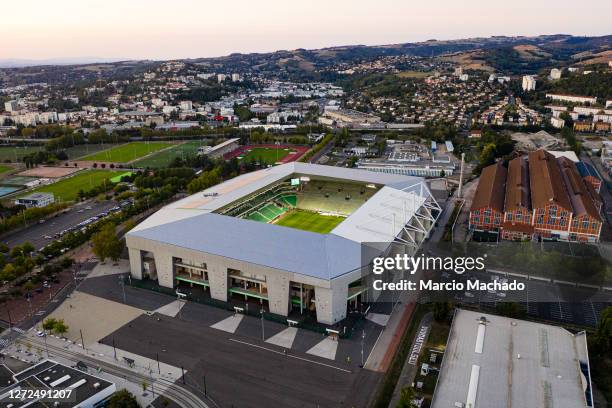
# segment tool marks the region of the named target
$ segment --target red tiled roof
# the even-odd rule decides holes
[[[599,213],[584,181],[581,177],[574,163],[570,160],[564,157],[560,157],[558,160],[560,168],[570,200],[572,204],[573,210],[575,216],[588,215],[593,218],[600,220]]]
[[[470,209],[473,210],[484,208],[491,208],[499,212],[503,212],[504,206],[505,186],[507,174],[507,170],[501,162],[485,167],[482,171],[477,189]]]
[[[509,162],[506,186],[505,211],[513,211],[520,208],[531,209],[531,201],[529,187],[529,175],[527,162],[525,157],[517,157]]]
[[[542,208],[548,205],[555,204],[569,211],[573,210],[567,193],[559,166],[555,157],[551,154],[542,149],[532,152],[528,154],[530,182],[531,198],[532,208]]]

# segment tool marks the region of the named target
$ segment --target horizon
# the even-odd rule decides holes
[[[159,1],[135,0],[127,3],[116,0],[83,4],[74,0],[59,0],[43,16],[35,0],[6,4],[4,12],[12,18],[0,27],[0,36],[4,39],[0,54],[0,60],[27,60],[31,62],[50,60],[92,59],[96,62],[130,60],[163,60],[218,57],[236,53],[266,53],[280,50],[313,49],[355,45],[382,45],[421,42],[433,39],[440,41],[492,36],[525,37],[563,33],[576,36],[601,36],[610,34],[608,17],[612,12],[612,2],[589,0],[583,11],[583,18],[578,21],[563,6],[570,1],[541,0],[535,5],[527,0],[520,0],[509,10],[503,1],[472,0],[469,4],[457,4],[448,0],[439,0],[423,5],[411,5],[395,0],[381,0],[375,4],[360,4],[358,8],[349,0],[338,0],[329,4],[320,0],[288,6],[278,0],[265,0],[255,5],[245,0],[236,0],[230,8],[221,9],[193,0],[177,0],[169,10]],[[504,27],[512,27],[512,32],[499,26],[500,15],[504,20]]]

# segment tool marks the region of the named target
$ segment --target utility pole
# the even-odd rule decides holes
[[[113,336],[113,345],[114,355],[114,359],[117,360],[117,355],[115,343],[115,339]]]
[[[80,335],[82,343],[82,347],[85,351],[85,348],[84,343],[82,330],[80,328]]]
[[[160,354],[156,353],[156,356],[158,368],[158,373],[161,374],[160,364],[159,359],[159,355]]]
[[[207,396],[207,392],[206,379],[205,375],[203,375],[203,381],[204,391],[204,395]]]
[[[465,153],[462,153],[461,156],[460,176],[459,182],[458,197],[459,198],[461,198],[462,194],[463,175],[464,171],[464,165]]]
[[[261,317],[261,321],[262,335],[262,341],[265,341],[265,337],[264,320],[264,311],[262,308],[260,312]]]

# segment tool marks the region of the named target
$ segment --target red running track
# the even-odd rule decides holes
[[[294,153],[290,153],[279,161],[283,164],[291,162],[296,161],[310,149],[305,146],[298,146],[286,144],[277,145],[273,144],[259,144],[257,145],[250,145],[240,146],[235,150],[224,155],[223,158],[227,160],[237,157],[245,153],[249,150],[255,148],[273,148],[284,149],[288,148],[294,151]]]

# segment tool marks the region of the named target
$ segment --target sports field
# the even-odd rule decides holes
[[[63,202],[76,200],[79,190],[87,191],[105,182],[110,183],[109,179],[125,172],[125,171],[86,170],[85,170],[73,176],[49,185],[42,186],[27,193],[40,192],[48,192],[53,193],[56,201],[60,200]]]
[[[176,145],[176,146],[157,153],[143,159],[139,160],[134,163],[134,167],[145,168],[147,167],[154,168],[166,167],[177,157],[183,158],[188,156],[197,154],[199,146],[206,146],[206,143],[201,141],[189,141]]]
[[[131,142],[89,155],[82,158],[83,161],[96,161],[120,163],[127,163],[147,155],[172,146],[172,143],[162,142]]]
[[[0,161],[3,162],[7,161],[14,162],[18,161],[26,155],[36,152],[44,150],[44,146],[26,146],[22,147],[6,146],[0,146]]]
[[[302,230],[325,234],[331,231],[340,223],[345,219],[344,217],[336,216],[321,215],[317,213],[300,210],[292,210],[275,222],[276,225],[284,226]]]
[[[281,160],[291,152],[291,149],[287,148],[262,148],[259,147],[251,149],[242,156],[241,160],[246,160],[247,162],[253,160],[260,163],[273,164]]]
[[[7,172],[14,169],[13,168],[13,167],[8,166],[4,165],[0,165],[0,174]]]

